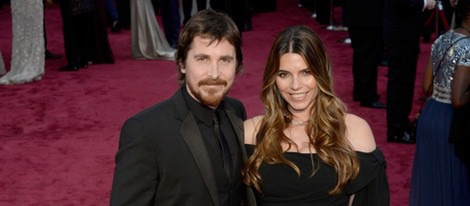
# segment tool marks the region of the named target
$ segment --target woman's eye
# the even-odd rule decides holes
[[[301,73],[305,75],[310,75],[311,73],[311,71],[309,70],[305,70]]]
[[[279,77],[284,78],[288,75],[287,73],[283,72],[279,72],[278,75]]]

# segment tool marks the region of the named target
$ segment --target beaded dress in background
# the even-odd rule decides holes
[[[10,71],[0,78],[0,84],[21,84],[33,81],[40,80],[44,74],[45,60],[45,50],[43,28],[43,0],[28,0],[27,2],[18,0],[11,1],[12,25],[12,54]]]
[[[151,0],[132,0],[130,4],[131,14],[131,41],[132,57],[136,59],[161,59],[174,60],[175,49],[171,48],[158,24]]]
[[[433,44],[431,52],[434,79],[433,86],[433,92],[430,100],[424,106],[421,112],[417,128],[416,147],[413,165],[410,189],[410,206],[451,206],[470,205],[470,182],[467,169],[462,161],[456,155],[453,143],[449,143],[449,134],[453,110],[451,103],[451,84],[456,66],[461,65],[470,66],[470,39],[464,35],[450,31],[440,36]],[[466,38],[456,43],[445,53],[448,48],[455,42],[462,38]],[[436,69],[443,58],[439,71]]]

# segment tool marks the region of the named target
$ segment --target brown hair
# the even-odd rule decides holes
[[[256,139],[256,148],[253,155],[248,160],[243,171],[244,181],[247,185],[253,186],[261,192],[262,179],[258,171],[262,163],[272,164],[276,163],[285,164],[291,167],[300,175],[300,171],[294,163],[284,158],[281,143],[287,143],[291,146],[296,144],[282,133],[288,126],[292,114],[287,107],[287,103],[281,96],[276,85],[276,80],[279,68],[280,58],[285,53],[295,53],[301,55],[305,60],[318,84],[318,91],[315,100],[315,106],[311,112],[306,129],[310,142],[323,162],[335,168],[338,176],[338,181],[335,187],[331,190],[329,194],[338,194],[350,180],[356,176],[359,170],[359,164],[356,153],[345,136],[346,129],[345,120],[345,105],[335,95],[332,89],[331,64],[325,48],[320,38],[310,28],[303,26],[293,26],[282,31],[276,38],[271,49],[264,72],[261,98],[266,107],[266,111],[260,124]],[[316,172],[317,168],[312,171],[312,175]]]

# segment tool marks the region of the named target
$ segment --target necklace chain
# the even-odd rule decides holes
[[[301,121],[293,120],[292,119],[291,124],[295,126],[300,126],[307,125],[307,121]]]

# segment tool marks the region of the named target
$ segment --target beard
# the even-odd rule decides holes
[[[227,81],[222,80],[218,79],[205,79],[198,82],[197,87],[199,87],[199,89],[193,88],[190,84],[189,87],[190,93],[192,93],[196,99],[197,100],[201,103],[210,107],[215,107],[219,106],[228,92],[228,90],[225,90],[228,84]],[[207,86],[212,86],[210,85],[219,86],[224,86],[224,88],[223,89],[215,88],[202,88],[200,87]]]

